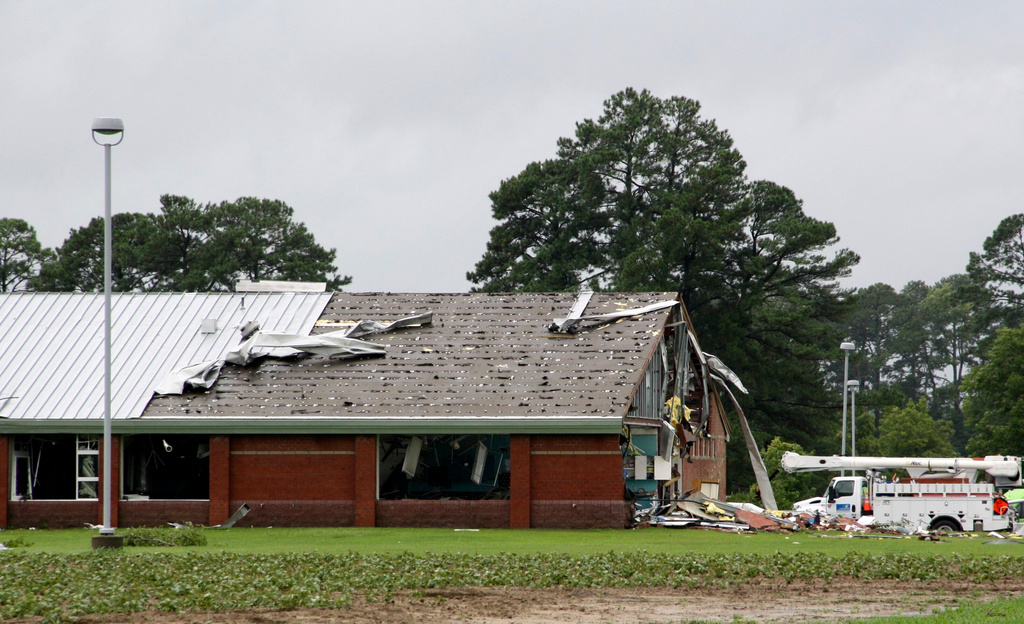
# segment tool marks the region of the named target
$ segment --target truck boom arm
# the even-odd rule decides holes
[[[788,472],[794,472],[856,470],[872,470],[876,471],[900,469],[906,469],[911,476],[915,478],[927,473],[946,473],[955,474],[962,473],[972,478],[981,470],[992,476],[1020,480],[1020,458],[1011,456],[987,456],[983,459],[961,458],[918,458],[819,456],[806,456],[791,452],[786,452],[781,459],[782,467]]]

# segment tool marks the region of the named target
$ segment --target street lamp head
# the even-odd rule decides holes
[[[92,126],[93,139],[97,144],[106,146],[119,144],[123,138],[124,128],[123,121],[119,118],[102,117],[94,119]],[[101,135],[101,140],[97,140],[97,135]]]
[[[855,393],[855,392],[859,391],[860,387],[860,382],[856,380],[849,380],[847,383],[848,390]]]
[[[839,348],[845,351],[852,351],[856,348],[854,343],[852,342],[842,342]]]

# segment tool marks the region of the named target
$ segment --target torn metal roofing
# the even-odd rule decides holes
[[[155,386],[169,371],[205,360],[221,358],[226,351],[239,343],[239,326],[254,320],[270,331],[308,333],[331,298],[329,293],[115,293],[112,297],[112,419],[122,421],[140,416],[152,395]],[[62,423],[102,422],[103,414],[103,294],[88,293],[49,293],[17,292],[0,294],[0,429],[24,421]]]
[[[390,323],[416,313],[433,312],[432,323],[364,338],[384,348],[384,356],[342,361],[320,356],[286,360],[266,359],[251,367],[225,366],[213,388],[179,396],[155,396],[140,421],[216,422],[220,425],[265,422],[302,424],[303,431],[359,421],[379,431],[392,427],[405,430],[430,421],[440,427],[466,427],[468,422],[493,421],[540,424],[546,421],[601,422],[601,430],[617,430],[650,361],[655,354],[672,307],[661,307],[637,316],[613,318],[601,325],[581,327],[576,335],[552,333],[547,327],[567,314],[576,299],[575,293],[459,294],[367,294],[335,293],[313,330],[314,334],[330,333],[363,321]],[[673,293],[595,293],[587,308],[587,316],[609,314],[676,299]]]

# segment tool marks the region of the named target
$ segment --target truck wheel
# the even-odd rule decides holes
[[[954,520],[947,518],[941,518],[934,521],[931,526],[931,530],[936,531],[944,530],[947,532],[958,532],[962,530],[962,527]]]

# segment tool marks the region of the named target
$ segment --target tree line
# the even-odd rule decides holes
[[[860,260],[856,252],[842,247],[834,224],[808,216],[795,192],[772,181],[747,179],[746,164],[727,131],[702,115],[699,102],[683,97],[658,98],[646,90],[625,89],[606,100],[600,117],[578,122],[572,135],[558,139],[554,158],[529,164],[490,194],[494,224],[483,256],[466,275],[475,290],[488,292],[605,290],[678,292],[690,312],[702,346],[718,356],[738,374],[751,393],[738,396],[770,464],[784,449],[829,455],[839,452],[843,377],[842,341],[855,341],[849,377],[862,383],[857,398],[857,454],[940,456],[955,454],[1024,454],[1024,213],[1005,218],[961,272],[930,284],[915,280],[898,289],[881,282],[858,290],[840,286]],[[283,201],[247,198],[203,206],[186,197],[164,195],[158,212],[113,215],[114,290],[229,291],[237,278],[327,281],[334,290],[351,280],[336,273],[334,249],[323,249]],[[72,232],[59,249],[45,250],[25,221],[0,218],[0,291],[19,289],[96,291],[102,288],[102,218]],[[730,491],[743,490],[752,482],[744,448],[730,444]],[[814,477],[794,476],[782,490],[808,484]]]
[[[1024,282],[1024,215],[1008,216],[970,261],[964,272],[930,285],[916,280],[899,290],[882,283],[855,290],[840,285],[860,260],[856,253],[840,246],[835,226],[807,215],[795,192],[774,182],[746,178],[744,161],[728,133],[700,114],[700,103],[684,97],[659,98],[644,90],[627,89],[606,100],[601,117],[577,122],[573,136],[558,139],[555,158],[529,164],[490,195],[494,220],[486,252],[467,277],[479,291],[610,289],[678,292],[691,314],[700,343],[731,366],[751,392],[739,398],[769,459],[787,450],[833,455],[840,451],[844,340],[855,341],[850,378],[862,382],[857,398],[858,454],[942,456],[956,454],[1024,454],[1024,382],[1024,330],[1019,328]],[[729,472],[732,491],[745,489],[753,481],[742,444],[731,444]],[[814,477],[794,476],[791,482],[809,483]]]
[[[182,292],[231,291],[238,279],[263,280],[321,281],[334,291],[351,282],[351,277],[338,274],[334,262],[337,251],[320,246],[303,223],[294,221],[294,210],[282,201],[246,197],[230,202],[203,205],[183,196],[165,195],[161,197],[159,213],[120,213],[112,215],[112,290],[119,292],[176,291]],[[39,242],[34,228],[22,219],[0,219],[0,292],[24,289],[43,291],[99,291],[103,289],[104,219],[98,216],[82,227],[71,230],[67,239],[57,249],[45,249]]]

